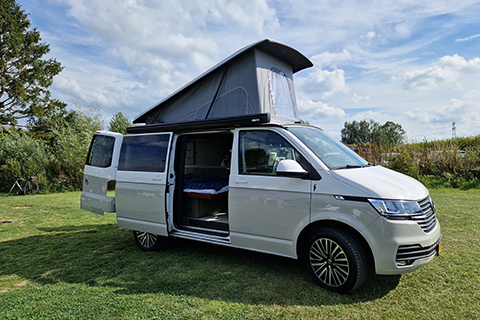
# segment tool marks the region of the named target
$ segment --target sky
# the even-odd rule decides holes
[[[16,0],[41,34],[42,41],[50,45],[49,57],[57,59],[64,67],[50,88],[53,97],[68,103],[70,107],[98,105],[107,127],[112,115],[120,111],[132,119],[236,51],[250,44],[267,38],[279,41],[300,51],[314,63],[314,67],[297,72],[294,77],[299,116],[338,139],[345,122],[373,119],[382,124],[389,120],[402,125],[408,142],[452,138],[452,122],[456,124],[456,137],[480,135],[480,0],[341,0],[194,0]]]

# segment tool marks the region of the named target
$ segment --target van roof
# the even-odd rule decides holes
[[[181,88],[136,117],[133,122],[138,123],[154,124],[201,120],[251,114],[270,113],[272,117],[281,116],[276,114],[270,92],[268,73],[273,67],[285,77],[292,101],[291,108],[296,120],[296,103],[293,88],[293,73],[312,66],[312,62],[298,51],[277,41],[266,39],[250,45],[236,52]]]

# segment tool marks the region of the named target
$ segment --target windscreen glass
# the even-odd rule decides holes
[[[319,129],[314,127],[289,127],[288,130],[292,133],[308,147],[325,165],[331,169],[339,169],[363,167],[369,165],[367,161],[366,161],[353,151],[341,143],[334,140]]]

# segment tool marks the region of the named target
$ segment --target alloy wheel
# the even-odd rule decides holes
[[[347,256],[342,248],[334,241],[328,238],[319,238],[311,244],[309,255],[309,262],[313,271],[320,281],[331,287],[338,287],[344,284],[348,278],[350,270],[349,262]]]

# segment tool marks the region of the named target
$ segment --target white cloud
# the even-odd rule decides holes
[[[403,89],[412,89],[421,90],[432,89],[443,83],[454,83],[459,80],[461,74],[464,74],[480,72],[480,58],[477,57],[467,61],[464,57],[460,57],[457,53],[452,56],[447,55],[441,58],[431,67],[426,69],[420,70],[409,71],[405,73],[405,80],[403,84]]]
[[[454,82],[457,77],[456,71],[452,70],[444,69],[437,65],[425,70],[418,70],[407,72],[405,74],[405,80],[403,84],[403,89],[415,89],[419,90],[426,89],[431,89],[435,87],[439,84],[443,82]]]
[[[150,0],[50,0],[44,7],[35,3],[30,4],[39,18],[43,16],[41,9],[50,12],[46,7],[61,4],[64,11],[67,7],[68,16],[63,12],[56,11],[55,27],[46,34],[51,41],[52,54],[59,59],[65,67],[64,71],[56,78],[51,92],[58,98],[66,102],[76,101],[80,104],[87,105],[98,102],[101,108],[119,108],[131,117],[135,116],[180,87],[244,45],[254,42],[242,39],[249,34],[262,34],[276,29],[279,25],[274,9],[268,5],[267,0],[212,0],[201,0],[197,1],[177,0],[154,1]],[[240,44],[230,45],[240,40]]]
[[[367,101],[371,98],[367,95],[363,96],[360,96],[355,93],[354,94],[352,98],[352,101],[355,103],[359,103],[365,101]]]
[[[345,116],[345,111],[339,108],[333,107],[319,101],[313,101],[307,98],[302,98],[297,100],[298,110],[301,118],[306,120],[317,119],[323,119],[327,117],[340,118]]]
[[[340,53],[334,53],[326,52],[316,55],[311,58],[312,62],[318,67],[322,68],[323,67],[327,67],[336,66],[337,63],[347,61],[352,59],[351,55],[349,51],[345,49]]]
[[[405,22],[406,23],[402,23],[398,24],[395,26],[396,36],[400,38],[407,38],[411,36],[412,32],[412,27],[409,23]]]
[[[387,114],[381,112],[369,110],[361,112],[349,116],[349,121],[357,120],[358,121],[365,120],[369,121],[370,119],[380,123],[383,124],[388,121],[392,121],[394,122],[391,117]]]
[[[134,76],[124,70],[101,64],[90,61],[82,58],[71,59],[71,64],[67,65],[63,71],[56,77],[52,88],[59,96],[58,98],[68,103],[72,101],[89,104],[96,102],[101,106],[109,108],[117,107],[122,105],[136,103],[133,92],[136,90],[142,91],[144,85],[137,82]]]
[[[441,105],[432,105],[425,108],[417,108],[405,113],[406,117],[406,124],[405,128],[409,136],[417,139],[428,138],[428,140],[451,138],[452,134],[452,122],[455,122],[457,128],[456,133],[457,137],[462,136],[471,136],[478,133],[477,127],[480,122],[480,104],[479,100],[469,101],[467,95],[459,99],[452,99],[445,104]],[[473,95],[480,99],[480,92]]]
[[[247,0],[236,0],[232,1],[222,0],[218,0],[214,9],[215,13],[211,15],[216,18],[216,22],[227,25],[234,22],[246,29],[252,28],[261,35],[264,31],[271,30],[278,27],[279,25],[274,9],[269,6],[266,1],[260,0],[255,1]],[[211,2],[207,1],[202,4],[208,7]]]
[[[445,56],[440,59],[439,60],[438,64],[440,67],[458,71],[459,72],[467,73],[471,73],[480,72],[480,58],[478,57],[473,58],[467,61],[465,58],[461,57],[457,54],[452,55],[454,56]]]
[[[90,32],[99,40],[112,48],[112,52],[122,59],[135,73],[148,81],[161,86],[171,86],[172,90],[178,86],[176,82],[172,87],[170,80],[179,73],[192,77],[212,66],[219,60],[221,51],[218,46],[218,41],[214,40],[211,36],[222,30],[261,34],[279,27],[274,8],[270,8],[265,0],[248,1],[244,0],[189,1],[165,0],[161,1],[137,0],[56,0],[70,5],[70,15],[87,27]],[[171,77],[157,75],[168,73]]]
[[[336,69],[332,71],[324,70],[318,68],[314,68],[314,71],[308,74],[307,78],[296,78],[296,84],[297,88],[302,91],[307,92],[314,98],[318,100],[327,98],[337,93],[345,93],[349,92],[349,88],[346,84],[345,79],[345,71],[341,69]]]
[[[464,105],[461,112],[457,112],[453,113],[452,118],[457,124],[457,136],[471,136],[474,130],[478,130],[480,122],[480,90],[477,89],[466,92],[462,97],[462,101]],[[475,132],[478,134],[478,131]]]
[[[97,100],[105,114],[113,114],[118,109],[133,117],[232,53],[246,45],[265,38],[272,38],[292,46],[311,58],[317,67],[295,74],[295,85],[299,98],[299,110],[310,123],[316,122],[327,132],[339,132],[345,119],[372,119],[383,123],[388,120],[403,124],[410,136],[449,136],[449,113],[465,132],[478,133],[480,98],[475,92],[480,82],[479,62],[473,47],[467,48],[464,41],[478,40],[478,34],[466,37],[462,30],[476,30],[479,26],[480,3],[476,0],[420,2],[412,0],[326,1],[289,0],[277,2],[269,0],[162,0],[27,0],[21,7],[31,13],[33,25],[42,32],[42,39],[51,45],[52,53],[66,68],[55,80],[51,93],[66,102],[79,99],[79,104],[88,105]],[[429,118],[430,122],[420,122],[421,116]],[[444,56],[432,63],[431,58]],[[443,114],[434,116],[439,109]],[[454,104],[455,99],[464,104]]]
[[[463,97],[465,101],[466,101],[471,104],[476,104],[474,105],[480,106],[480,89],[475,89],[477,90],[472,90],[468,92],[465,93]],[[478,110],[480,111],[480,107]]]
[[[476,34],[468,37],[457,39],[456,38],[455,42],[462,42],[467,41],[480,37],[480,33],[478,34]]]
[[[412,110],[406,111],[404,114],[409,118],[417,122],[424,123],[429,123],[442,121],[446,121],[448,122],[453,119],[454,116],[462,113],[465,103],[461,100],[452,98],[446,105],[440,106],[430,106],[423,108],[416,108]]]
[[[422,108],[417,108],[404,112],[406,127],[408,134],[413,137],[428,137],[429,140],[438,139],[443,139],[451,137],[452,129],[452,122],[456,122],[456,136],[470,136],[478,134],[478,126],[480,122],[480,90],[471,90],[460,96],[460,98],[453,98],[445,103],[432,104]]]
[[[70,14],[87,27],[93,35],[106,44],[116,49],[116,53],[123,57],[127,63],[139,62],[148,64],[151,59],[151,54],[168,60],[174,65],[180,61],[187,62],[189,67],[197,67],[190,61],[191,53],[196,53],[208,56],[217,51],[216,43],[208,38],[195,36],[188,30],[202,25],[206,12],[192,4],[192,9],[196,9],[199,19],[195,23],[192,13],[173,1],[165,1],[159,2],[155,5],[149,1],[121,0],[117,1],[107,0],[100,1],[86,0],[65,0],[71,7]],[[168,68],[163,70],[168,72]]]

